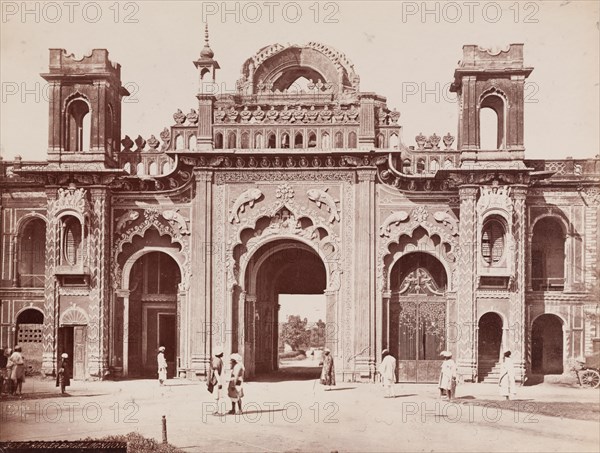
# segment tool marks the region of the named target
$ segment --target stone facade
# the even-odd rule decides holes
[[[373,380],[384,347],[397,357],[401,382],[436,382],[441,349],[452,350],[464,380],[493,379],[501,352],[512,349],[519,376],[567,372],[569,359],[592,353],[599,336],[598,271],[599,160],[526,160],[524,142],[524,82],[533,69],[523,65],[523,46],[516,43],[497,53],[467,45],[451,86],[459,101],[458,137],[418,134],[413,147],[402,144],[400,114],[378,94],[360,91],[360,79],[346,55],[315,41],[303,46],[269,45],[244,62],[236,95],[213,95],[219,66],[207,42],[194,64],[200,77],[196,108],[175,111],[172,124],[156,136],[120,139],[122,86],[119,65],[109,62],[107,50],[97,50],[80,61],[58,49],[50,50],[50,71],[42,75],[51,85],[47,162],[1,162],[1,346],[10,347],[23,340],[35,317],[41,324],[41,367],[46,374],[54,374],[58,355],[66,350],[74,356],[74,376],[79,379],[155,375],[155,348],[165,343],[172,376],[195,378],[206,376],[211,352],[218,348],[244,355],[249,376],[277,369],[278,294],[325,294],[327,344],[336,359],[336,371],[343,380]],[[481,149],[480,110],[491,109],[498,118],[495,149]],[[310,81],[302,91],[294,84],[301,76]]]

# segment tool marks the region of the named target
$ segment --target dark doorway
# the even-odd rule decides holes
[[[170,378],[175,376],[176,363],[175,356],[177,348],[176,342],[177,338],[176,333],[176,316],[172,313],[158,313],[158,344],[166,348],[165,357],[168,365],[167,372],[167,376]]]
[[[69,362],[72,368],[72,375],[73,379],[82,380],[86,378],[85,373],[85,364],[86,356],[85,352],[86,338],[86,326],[64,326],[59,328],[58,337],[58,350],[57,361],[60,362],[62,353],[67,353],[69,357]]]
[[[532,326],[532,374],[563,374],[563,329],[561,320],[557,316],[550,314],[544,314],[535,319]]]
[[[490,375],[500,359],[501,350],[502,344],[503,322],[501,317],[496,313],[490,312],[481,316],[478,326],[478,380],[483,381]]]

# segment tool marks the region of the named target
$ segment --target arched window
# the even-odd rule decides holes
[[[419,174],[421,174],[425,172],[426,165],[425,164],[425,160],[421,158],[420,157],[417,161],[416,173]]]
[[[308,138],[308,142],[307,147],[310,148],[315,148],[317,145],[317,138],[315,133],[314,132],[310,132]]]
[[[169,161],[165,161],[162,165],[162,174],[164,175],[169,173],[170,171],[171,166]]]
[[[451,159],[449,158],[447,158],[444,163],[444,169],[449,169],[453,168],[454,165]]]
[[[191,135],[189,138],[188,143],[188,149],[191,151],[196,151],[197,149],[197,139],[195,135]]]
[[[270,133],[268,136],[268,139],[267,148],[273,149],[271,148],[276,148],[276,137],[274,133]]]
[[[429,172],[431,173],[435,173],[439,168],[439,164],[437,160],[438,159],[432,159],[430,162],[429,168]]]
[[[505,149],[505,127],[504,123],[505,115],[505,107],[504,100],[498,95],[493,94],[485,97],[480,104],[479,119],[480,149],[485,150]]]
[[[398,149],[399,142],[399,138],[397,134],[393,134],[390,136],[389,143],[389,148],[394,149]]]
[[[331,144],[330,137],[329,133],[325,132],[322,133],[321,144],[321,148],[327,150],[331,148]]]
[[[144,163],[143,162],[139,162],[137,165],[136,170],[136,174],[139,175],[145,175]]]
[[[20,249],[18,265],[19,282],[21,287],[43,287],[45,282],[45,261],[46,239],[46,223],[41,219],[35,218],[28,221],[23,229],[19,239]]]
[[[182,150],[184,147],[184,139],[182,135],[180,134],[178,134],[175,138],[175,149],[178,150]]]
[[[65,150],[78,152],[90,149],[91,128],[90,109],[87,102],[82,99],[75,99],[68,104],[66,116],[66,127]]]
[[[126,163],[125,163],[124,167],[123,167],[125,171],[129,174],[131,174],[131,164],[132,163],[128,162]]]
[[[149,166],[149,175],[157,175],[158,173],[158,166],[156,162],[157,161],[152,161]]]
[[[297,132],[295,136],[294,147],[295,148],[302,148],[303,146],[303,136],[301,132]]]
[[[62,218],[62,246],[61,263],[62,265],[75,266],[81,262],[82,254],[82,227],[79,219],[73,216],[66,216]]]
[[[357,137],[355,132],[350,132],[348,136],[348,148],[351,149],[356,149],[357,147]]]
[[[339,131],[335,133],[335,142],[334,147],[337,149],[342,149],[343,147],[343,136],[342,132]]]
[[[263,148],[263,136],[261,132],[255,134],[254,147],[254,149],[259,149]]]
[[[402,163],[402,173],[407,174],[412,174],[412,164],[410,159],[404,159]]]
[[[229,133],[228,138],[228,149],[235,149],[237,146],[237,134],[233,131]]]
[[[531,247],[532,253],[532,288],[535,290],[563,290],[565,282],[565,247],[566,239],[561,222],[557,219],[550,217],[546,217],[536,222],[534,227]]]
[[[492,266],[498,264],[504,255],[505,243],[505,230],[503,222],[496,218],[491,218],[486,221],[483,226],[481,244],[481,251],[484,262]]]
[[[250,148],[250,144],[249,133],[246,131],[241,134],[241,148],[244,149],[248,149]]]
[[[219,132],[215,134],[214,143],[214,148],[217,149],[223,149],[223,134]]]
[[[289,134],[287,133],[283,133],[281,137],[281,148],[288,149],[290,146],[290,141]]]

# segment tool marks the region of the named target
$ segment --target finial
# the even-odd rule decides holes
[[[206,21],[205,26],[205,43],[204,47],[201,52],[200,56],[204,59],[212,59],[214,55],[214,53],[210,47],[209,42],[208,24]]]

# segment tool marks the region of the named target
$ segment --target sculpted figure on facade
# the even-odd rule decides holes
[[[240,223],[239,212],[245,212],[245,206],[249,205],[251,209],[254,206],[255,202],[259,200],[263,195],[262,191],[257,188],[253,188],[245,191],[237,197],[230,211],[229,222],[232,223]]]
[[[390,214],[384,221],[380,227],[380,233],[379,233],[381,237],[389,237],[391,230],[391,226],[394,225],[398,226],[399,224],[408,220],[409,214],[405,211],[395,211]]]
[[[138,211],[131,210],[127,211],[118,218],[116,224],[115,231],[118,232],[125,228],[128,224],[138,219],[140,215]]]
[[[329,222],[332,223],[335,221],[340,222],[340,218],[339,211],[337,205],[338,201],[334,200],[332,196],[328,192],[327,194],[328,188],[323,189],[311,189],[307,191],[307,195],[310,200],[316,203],[317,207],[321,208],[321,204],[324,204],[330,214],[329,218]]]

